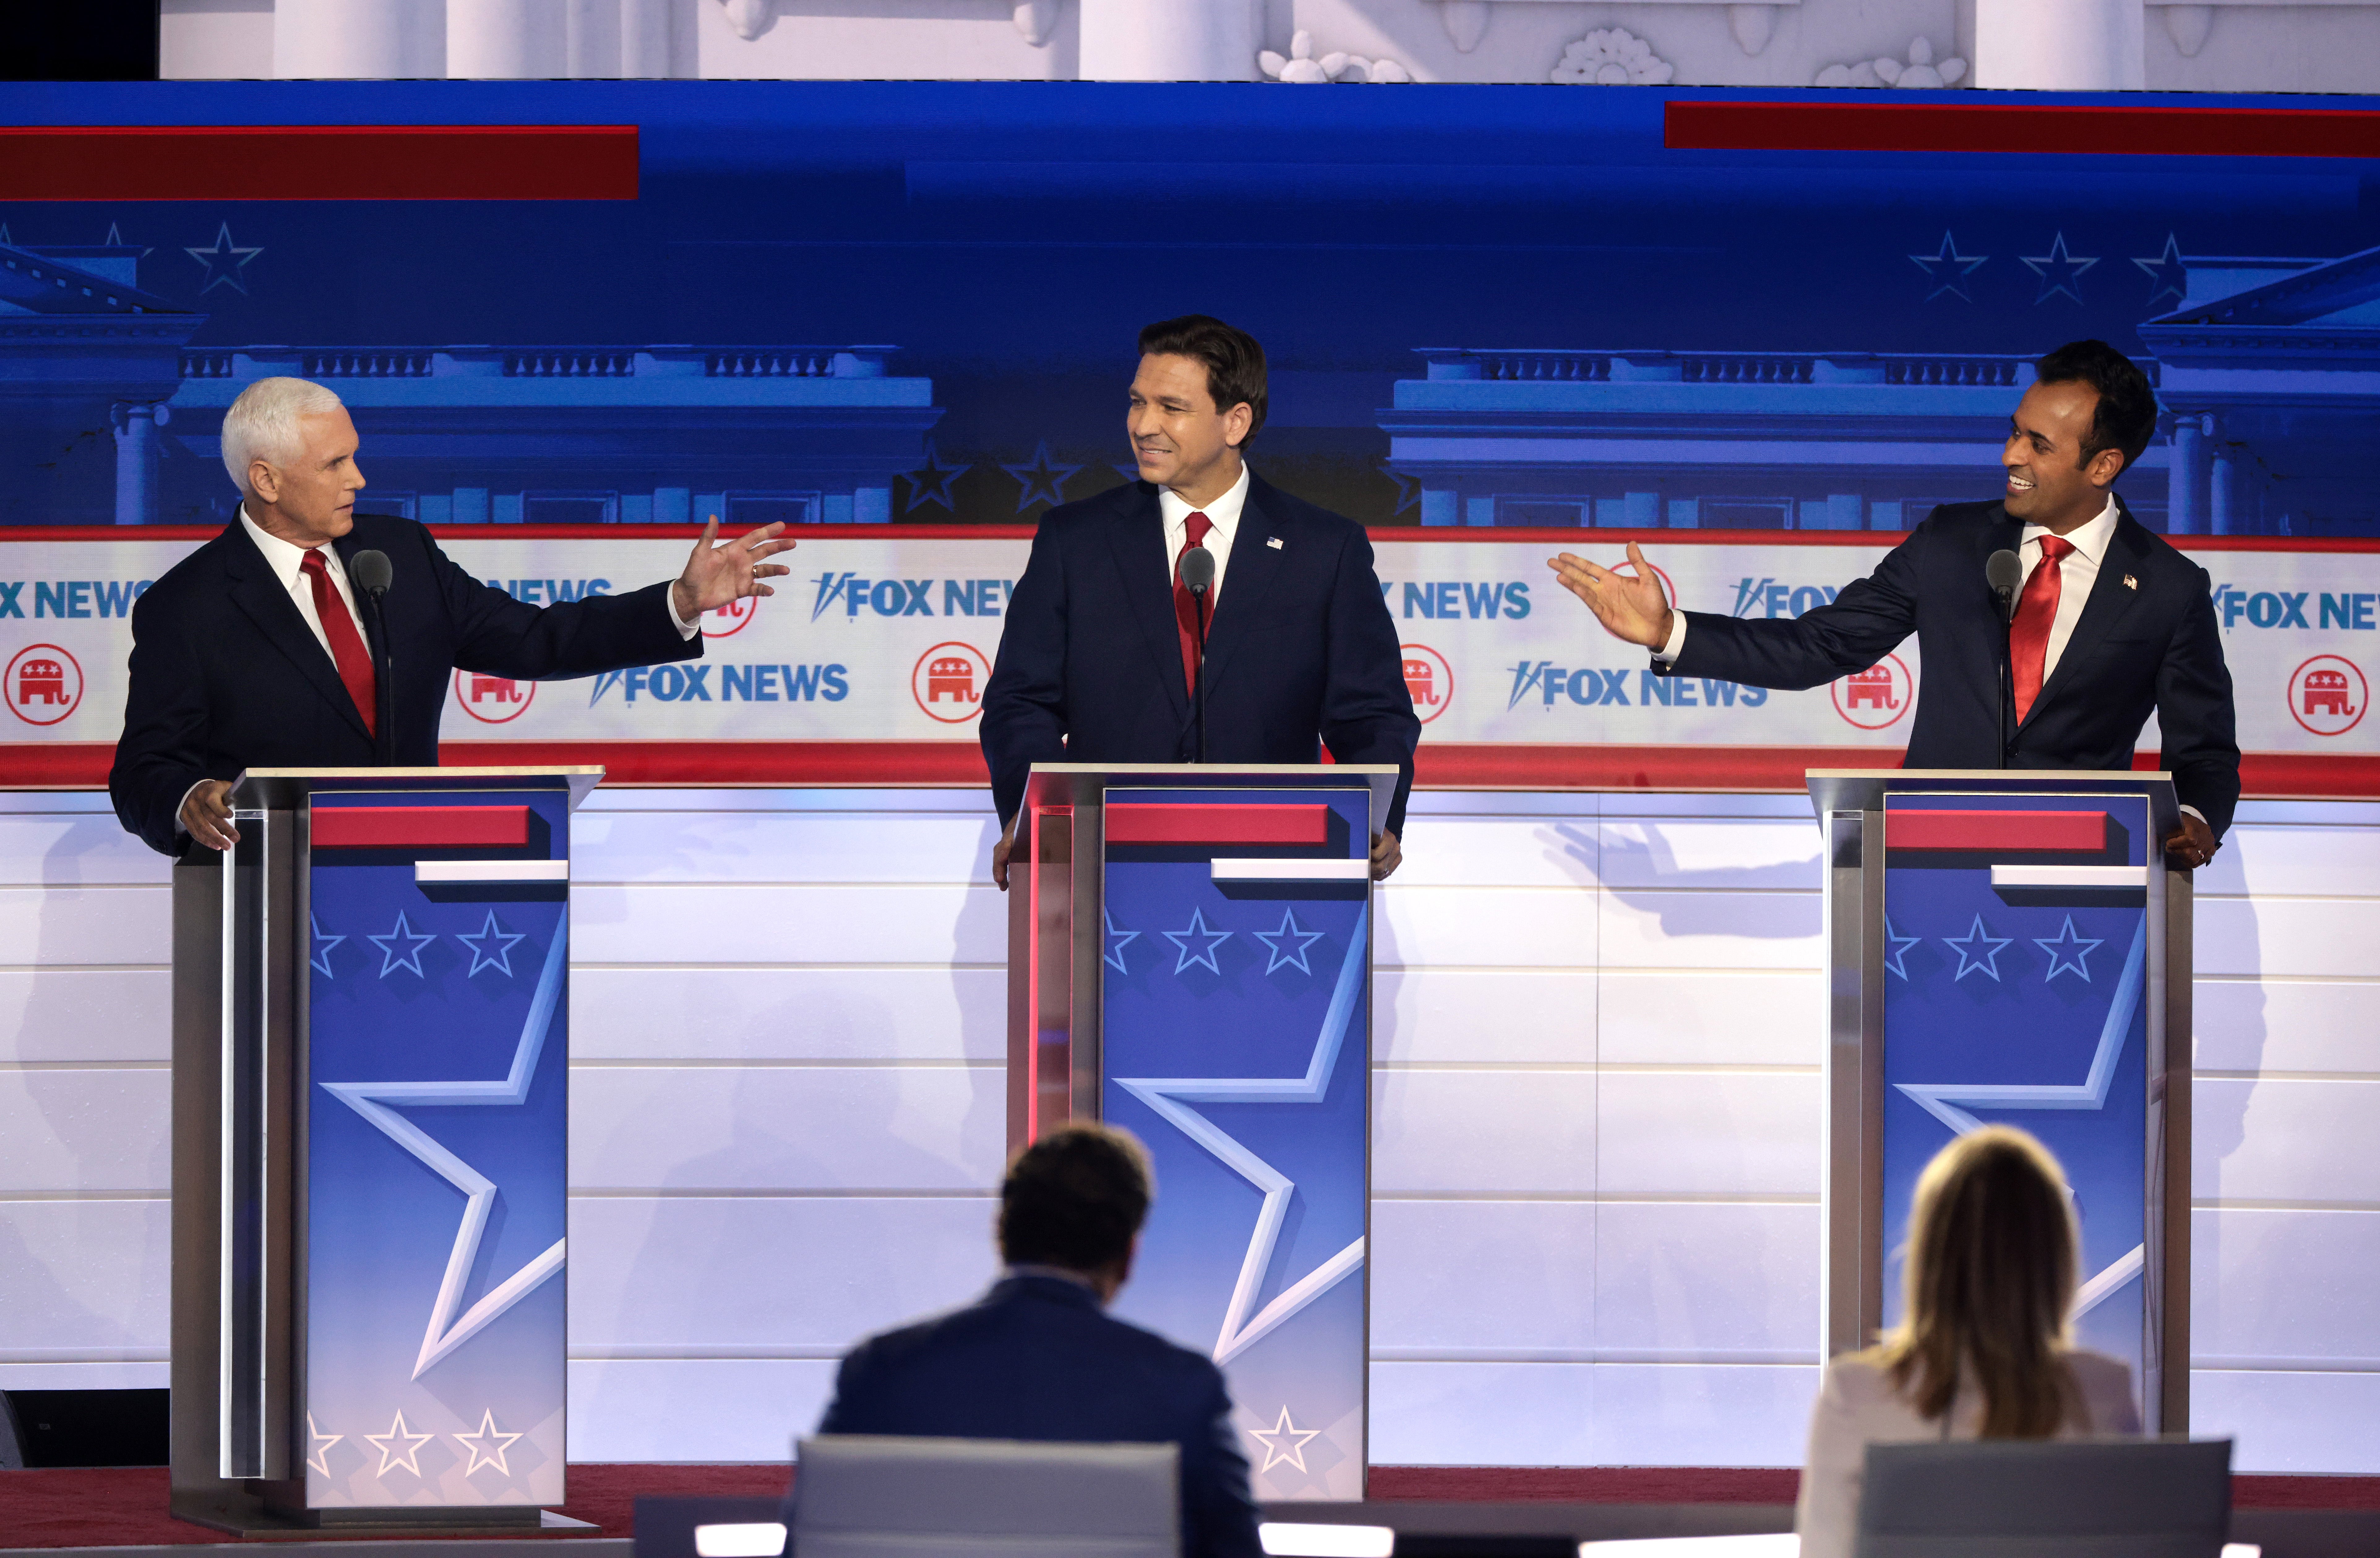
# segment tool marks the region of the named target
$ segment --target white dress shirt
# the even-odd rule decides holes
[[[1187,517],[1194,512],[1204,513],[1213,527],[1202,543],[1214,556],[1216,566],[1215,581],[1208,593],[1207,610],[1210,617],[1220,595],[1232,543],[1251,481],[1249,468],[1243,462],[1238,479],[1227,492],[1205,506],[1196,508],[1171,488],[1160,488],[1159,498],[1165,536],[1166,587],[1170,594],[1173,587],[1175,562],[1187,538]]]
[[[1850,1558],[1854,1547],[1866,1445],[1977,1439],[1984,1409],[1980,1392],[1962,1386],[1945,1419],[1926,1420],[1894,1385],[1888,1370],[1868,1353],[1837,1357],[1827,1367],[1814,1408],[1796,1513],[1802,1558]],[[2088,1421],[2065,1425],[2056,1437],[2065,1439],[2139,1434],[2140,1423],[2126,1364],[2096,1353],[2076,1351],[2066,1354]]]
[[[2045,686],[2057,666],[2095,583],[2099,568],[2119,517],[2119,507],[2112,496],[2099,516],[2062,538],[2074,548],[2059,561],[2059,601],[2050,627],[2042,676]],[[2038,525],[2027,524],[2023,529],[2018,553],[2022,568],[2019,595],[2022,600],[2022,582],[2029,582],[2042,557],[2042,539],[2052,532]]]

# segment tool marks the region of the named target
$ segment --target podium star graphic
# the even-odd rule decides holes
[[[310,1451],[305,1463],[326,1478],[332,1475],[327,1465],[327,1451],[335,1443],[343,1441],[345,1435],[322,1433],[317,1428],[310,1410],[307,1415]]]
[[[420,950],[435,941],[435,935],[413,932],[404,912],[400,911],[395,928],[387,935],[368,935],[364,938],[382,949],[383,955],[382,979],[400,968],[408,970],[418,977],[427,978],[419,963]]]
[[[1001,469],[1020,482],[1022,488],[1015,510],[1021,514],[1037,503],[1045,501],[1055,506],[1064,502],[1061,489],[1065,481],[1084,468],[1077,466],[1056,465],[1051,462],[1047,439],[1038,442],[1031,465],[1002,465]]]
[[[1266,944],[1269,954],[1267,975],[1285,965],[1293,967],[1302,973],[1312,973],[1307,961],[1307,950],[1313,942],[1323,939],[1325,932],[1305,931],[1297,925],[1292,909],[1285,907],[1283,920],[1280,929],[1274,932],[1252,931],[1251,936]],[[1288,941],[1294,944],[1285,948],[1281,944]]]
[[[2071,256],[2061,230],[2056,234],[2049,254],[2038,257],[2018,257],[2042,281],[2034,301],[2036,305],[2061,292],[2079,303],[2083,302],[2079,288],[2079,277],[2098,262],[2097,257],[2079,258]]]
[[[310,914],[310,927],[314,943],[314,949],[310,959],[312,967],[327,976],[334,975],[329,961],[329,954],[334,946],[347,939],[345,934],[328,934],[322,931],[317,918]]]
[[[2071,971],[2079,975],[2086,983],[2090,982],[2090,974],[2084,960],[2089,953],[2102,943],[2101,940],[2082,938],[2077,935],[2071,915],[2067,915],[2059,935],[2054,939],[2034,938],[2035,943],[2050,955],[2050,967],[2044,982],[2053,980],[2062,971]]]
[[[1888,916],[1884,919],[1884,931],[1889,947],[1883,959],[1884,966],[1894,975],[1906,980],[1909,977],[1902,963],[1906,951],[1923,939],[1915,936],[1902,936],[1896,933]]]
[[[248,292],[243,277],[245,266],[264,250],[260,247],[243,247],[233,244],[226,221],[219,225],[219,233],[212,245],[205,249],[185,246],[185,252],[205,268],[206,277],[200,288],[201,296],[218,286],[227,286],[245,296]]]
[[[1123,956],[1123,948],[1142,933],[1136,931],[1120,930],[1113,925],[1111,916],[1103,908],[1104,933],[1111,943],[1102,959],[1120,973],[1129,973]]]
[[[500,929],[494,911],[490,909],[482,931],[473,934],[456,933],[455,938],[472,952],[472,962],[467,977],[474,976],[484,968],[494,968],[508,978],[512,973],[509,965],[509,952],[514,945],[527,938],[524,934],[504,932]],[[492,942],[495,943],[492,951],[486,945]]]
[[[1182,932],[1160,932],[1176,946],[1178,954],[1175,974],[1183,973],[1192,967],[1202,965],[1219,975],[1220,971],[1216,959],[1216,949],[1233,933],[1209,929],[1204,921],[1202,910],[1195,907],[1191,924]],[[1204,944],[1194,950],[1190,943],[1194,941],[1202,941]]]
[[[561,993],[567,965],[567,907],[554,929],[509,1072],[502,1080],[452,1080],[323,1083],[320,1085],[467,1196],[464,1211],[411,1377],[416,1380],[564,1267],[566,1241],[561,1238],[489,1292],[456,1318],[497,1191],[496,1185],[390,1105],[523,1105]]]
[[[1962,938],[1941,938],[1946,944],[1958,951],[1961,961],[1953,980],[1963,980],[1971,972],[1981,970],[1995,981],[2000,980],[1995,962],[1999,950],[2012,943],[2012,938],[1995,938],[1990,936],[1978,913],[1974,918],[1969,935]]]
[[[1319,1435],[1320,1430],[1307,1430],[1295,1428],[1288,1407],[1284,1404],[1273,1429],[1247,1429],[1248,1434],[1264,1445],[1266,1453],[1263,1466],[1257,1469],[1257,1476],[1269,1471],[1276,1465],[1286,1461],[1301,1473],[1306,1472],[1303,1451],[1306,1443]]]
[[[1946,230],[1937,252],[1933,255],[1912,254],[1908,258],[1927,275],[1930,286],[1925,297],[1926,302],[1947,292],[1963,300],[1973,301],[1965,278],[1988,261],[1989,256],[1967,256],[1958,253],[1952,234]]]
[[[467,1477],[486,1467],[492,1467],[506,1477],[510,1476],[504,1455],[513,1442],[525,1435],[519,1432],[506,1433],[497,1430],[492,1418],[492,1409],[484,1410],[482,1426],[473,1434],[451,1434],[470,1452],[470,1461],[465,1471]]]
[[[383,1434],[361,1436],[380,1449],[381,1460],[376,1475],[384,1477],[395,1465],[399,1465],[418,1478],[422,1475],[416,1460],[420,1446],[436,1438],[434,1432],[410,1433],[401,1410],[395,1414],[390,1431]]]

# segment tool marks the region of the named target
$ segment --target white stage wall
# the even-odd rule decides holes
[[[1427,793],[1415,797],[1403,871],[1386,888],[1379,942],[1372,1446],[1379,1464],[1793,1465],[1815,1375],[1819,1040],[1818,838],[1801,797]],[[993,825],[979,791],[601,791],[580,815],[577,849],[571,1314],[572,1455],[582,1461],[775,1460],[816,1417],[838,1351],[864,1332],[970,1296],[991,1275],[990,1195],[1002,1153],[1002,904],[982,877]],[[2380,1471],[2380,1159],[2369,1148],[2380,1098],[2380,805],[2252,803],[2200,889],[2193,1428],[2238,1434],[2243,1471]],[[164,1385],[167,1328],[167,897],[164,862],[122,834],[99,795],[0,795],[0,1387]]]

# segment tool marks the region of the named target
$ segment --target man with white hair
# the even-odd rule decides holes
[[[719,546],[713,519],[674,582],[538,608],[472,578],[443,554],[425,528],[403,517],[355,514],[355,494],[367,484],[356,460],[359,436],[337,395],[321,384],[285,376],[252,383],[225,414],[223,459],[243,499],[234,523],[162,577],[134,607],[129,696],[109,786],[118,818],[155,849],[178,857],[192,840],[220,851],[238,839],[228,805],[230,782],[248,767],[434,766],[448,681],[455,669],[524,680],[581,676],[701,656],[700,615],[741,598],[771,594],[763,579],[790,570],[760,560],[795,546],[774,523]]]

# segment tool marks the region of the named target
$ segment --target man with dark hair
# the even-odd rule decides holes
[[[1128,1278],[1154,1187],[1146,1151],[1130,1134],[1094,1123],[1074,1122],[1057,1127],[1017,1155],[1002,1185],[997,1239],[1006,1272],[984,1297],[967,1308],[864,1341],[844,1358],[819,1432],[1081,1442],[1172,1442],[1179,1445],[1184,1558],[1251,1558],[1260,1551],[1247,1464],[1229,1421],[1232,1406],[1220,1371],[1210,1360],[1102,1312]]]
[[[1184,762],[1200,760],[1199,644],[1204,643],[1203,758],[1220,763],[1314,763],[1325,747],[1337,762],[1399,765],[1403,775],[1370,856],[1376,879],[1394,870],[1420,726],[1403,675],[1400,642],[1375,573],[1369,539],[1358,524],[1287,494],[1252,473],[1242,456],[1267,416],[1266,356],[1254,337],[1208,315],[1188,315],[1145,328],[1126,419],[1140,480],[1052,511],[1042,519],[1008,610],[997,662],[983,696],[981,736],[1003,831],[993,855],[993,879],[1002,889],[1028,770],[1037,762]],[[1182,558],[1195,549],[1212,558],[1212,585],[1200,596],[1183,580]]]
[[[2133,518],[2111,488],[2154,437],[2155,396],[2140,367],[2101,341],[2069,343],[2042,359],[2012,417],[2003,449],[2004,493],[1997,502],[1940,505],[1865,578],[1798,618],[1768,620],[1672,610],[1638,548],[1630,543],[1631,578],[1565,553],[1548,565],[1616,637],[1654,649],[1654,672],[1793,690],[1819,686],[1875,664],[1913,631],[1921,643],[1922,681],[1905,761],[1910,768],[2126,770],[2152,710],[2184,815],[2163,844],[2175,864],[2195,868],[2212,859],[2241,791],[2232,693],[2207,573]],[[2002,550],[2016,553],[2021,567],[2013,621],[2004,624],[1985,560]]]

